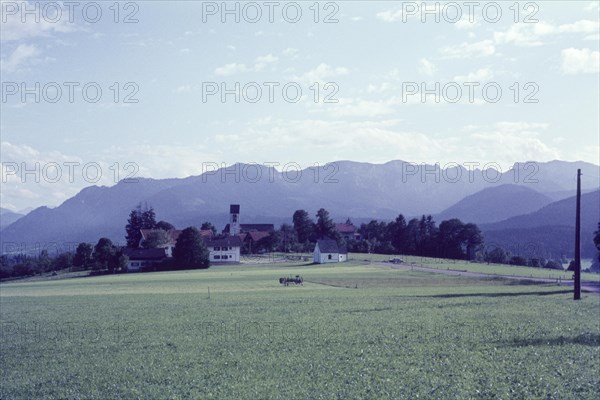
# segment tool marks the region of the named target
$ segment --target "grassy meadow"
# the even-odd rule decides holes
[[[315,266],[300,262],[212,267],[208,270],[133,274],[53,280],[11,282],[0,285],[0,399],[376,399],[596,399],[600,393],[600,296],[584,293],[580,302],[573,302],[570,289],[552,284],[525,284],[504,279],[452,276],[354,261],[333,266]],[[304,286],[281,287],[278,277],[299,274],[305,278]]]

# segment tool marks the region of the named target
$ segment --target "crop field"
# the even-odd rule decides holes
[[[570,289],[553,284],[534,284],[495,278],[453,276],[354,261],[333,266],[314,266],[302,262],[211,267],[207,270],[117,275],[67,279],[12,282],[0,285],[0,399],[329,399],[597,399],[600,395],[600,296],[584,293],[580,302],[573,302]],[[278,277],[300,274],[305,279],[304,286],[280,286]]]
[[[564,271],[541,268],[535,268],[502,264],[491,264],[447,259],[413,256],[406,256],[400,255],[394,256],[378,254],[369,254],[353,253],[349,255],[353,260],[370,261],[386,261],[394,257],[398,257],[405,261],[406,264],[444,270],[456,270],[505,276],[525,277],[572,280],[573,271]],[[600,274],[588,273],[582,272],[581,276],[583,281],[600,282]]]

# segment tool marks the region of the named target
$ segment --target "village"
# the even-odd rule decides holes
[[[209,260],[211,264],[234,264],[244,263],[242,255],[251,252],[261,240],[269,237],[275,230],[274,224],[241,224],[240,204],[230,204],[229,222],[223,229],[221,234],[217,235],[212,229],[199,229],[200,234],[209,252]],[[138,248],[125,247],[124,252],[128,259],[127,272],[140,272],[173,257],[174,250],[182,230],[174,229],[141,229],[141,238]],[[313,262],[317,264],[336,263],[348,261],[348,250],[334,239],[328,238],[317,239],[313,252]],[[349,220],[345,223],[335,224],[335,230],[343,240],[361,239],[357,229]],[[166,240],[152,248],[143,248],[143,242],[159,232]]]

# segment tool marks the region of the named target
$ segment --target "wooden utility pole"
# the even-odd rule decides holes
[[[577,184],[576,207],[575,237],[575,244],[574,287],[574,300],[579,300],[581,296],[581,266],[580,243],[580,224],[581,190],[581,169],[577,169]]]

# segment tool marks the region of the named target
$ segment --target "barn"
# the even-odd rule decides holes
[[[313,258],[315,263],[323,264],[324,263],[334,263],[347,261],[347,250],[343,247],[338,245],[335,240],[326,239],[322,239],[317,241],[313,254]]]

